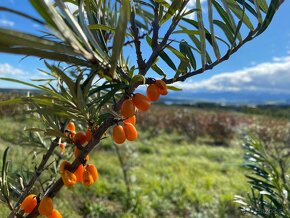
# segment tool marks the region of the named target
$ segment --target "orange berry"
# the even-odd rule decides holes
[[[80,153],[80,150],[76,147],[75,146],[74,153],[76,159],[79,155]],[[85,161],[89,161],[89,155],[87,155],[86,154]]]
[[[125,123],[130,123],[134,125],[136,124],[136,116],[135,115],[133,116],[128,118],[123,121]]]
[[[128,117],[130,117],[134,115],[135,113],[135,107],[132,101],[132,99],[128,99],[124,100],[121,106],[121,115],[127,118]]]
[[[65,186],[70,187],[72,187],[77,182],[77,178],[75,174],[67,170],[65,170],[64,173],[61,174],[62,180]]]
[[[150,107],[150,103],[149,99],[145,96],[139,93],[135,93],[132,99],[132,100],[135,106],[141,111],[147,111]]]
[[[92,132],[90,128],[88,128],[86,132],[86,138],[88,142],[91,141],[92,137]]]
[[[59,145],[60,149],[62,153],[63,153],[65,149],[66,143],[62,143],[60,144]]]
[[[126,136],[124,131],[123,126],[119,125],[116,125],[113,129],[113,141],[114,139],[115,143],[120,144],[124,143],[126,139]]]
[[[97,180],[98,180],[98,172],[96,168],[93,164],[89,164],[86,166],[86,170],[92,175],[94,182]]]
[[[167,87],[165,82],[162,80],[156,80],[156,81],[155,83],[158,88],[159,93],[162,95],[167,95],[168,93]]]
[[[150,84],[147,88],[146,92],[147,98],[151,101],[157,101],[159,99],[160,95],[157,85],[153,84]]]
[[[62,161],[62,163],[60,165],[60,169],[59,170],[60,174],[63,174],[65,171],[66,170],[72,165],[67,161]]]
[[[82,182],[83,178],[84,167],[82,164],[80,165],[79,166],[74,173],[76,177],[76,182]]]
[[[85,169],[83,175],[83,179],[82,183],[86,186],[88,187],[92,185],[94,183],[94,179],[90,172]]]
[[[83,146],[85,146],[88,142],[87,143],[87,138],[86,133],[85,133],[81,131],[81,132],[76,133],[73,139],[73,140],[75,144],[79,144]]]
[[[20,206],[21,210],[25,211],[23,212],[26,213],[31,213],[35,207],[36,207],[37,203],[36,195],[32,194],[31,194],[27,196],[23,201]]]
[[[124,130],[126,137],[126,139],[130,141],[134,141],[138,136],[138,134],[136,130],[135,126],[130,123],[125,123],[124,126]]]
[[[50,218],[62,218],[62,216],[60,212],[58,210],[54,209],[53,209],[52,213],[47,217]]]
[[[53,210],[53,202],[52,198],[45,196],[44,196],[42,200],[40,202],[38,209],[40,215],[47,216],[51,215],[51,214]]]
[[[75,130],[75,124],[71,121],[67,124],[66,129],[67,130],[73,132],[75,132],[76,128]]]

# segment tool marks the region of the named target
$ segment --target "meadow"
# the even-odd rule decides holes
[[[284,144],[288,142],[289,121],[283,117],[275,116],[253,111],[249,113],[210,107],[204,108],[184,106],[153,105],[150,114],[142,113],[137,117],[137,128],[139,132],[139,139],[135,142],[117,145],[113,143],[109,133],[90,156],[90,162],[97,166],[100,177],[98,182],[91,187],[87,188],[79,184],[72,188],[63,188],[55,199],[55,207],[61,211],[64,217],[76,218],[81,217],[245,217],[239,210],[237,204],[233,202],[234,195],[245,195],[250,190],[244,175],[246,170],[242,167],[243,159],[243,136],[249,134],[255,134],[270,146],[273,143]],[[24,178],[24,185],[33,172],[33,167],[39,163],[42,153],[47,149],[44,142],[36,145],[32,139],[37,136],[23,129],[40,126],[38,120],[22,112],[21,107],[1,108],[0,129],[0,156],[2,157],[4,149],[9,145],[10,172],[13,177]],[[62,155],[58,149],[56,153],[56,157],[72,160],[72,148],[68,146]],[[53,178],[48,178],[48,172],[41,177],[33,191],[37,193],[47,187],[40,187],[44,182]],[[47,170],[58,177],[56,160],[52,158],[51,167]],[[9,212],[4,204],[0,204],[0,217],[6,217]]]

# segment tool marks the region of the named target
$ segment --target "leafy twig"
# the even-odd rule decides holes
[[[34,174],[25,188],[25,189],[14,206],[13,210],[11,212],[8,217],[10,218],[14,218],[20,204],[25,198],[29,193],[36,181],[43,171],[50,157],[53,153],[54,149],[59,145],[59,137],[56,137],[51,143],[49,148],[47,152],[45,153],[41,162],[35,171],[35,173]],[[64,132],[64,130],[68,122],[67,120],[66,122],[64,122],[61,128],[61,132]]]

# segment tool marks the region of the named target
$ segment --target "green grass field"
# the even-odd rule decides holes
[[[249,190],[249,186],[244,175],[246,171],[241,167],[243,156],[241,134],[256,133],[263,141],[268,143],[277,142],[284,143],[288,141],[290,121],[284,118],[269,116],[265,114],[242,113],[237,110],[225,110],[221,108],[205,108],[174,106],[154,105],[150,110],[150,116],[146,113],[140,113],[137,119],[137,128],[139,132],[139,137],[137,141],[116,146],[112,143],[110,133],[90,155],[90,163],[94,163],[97,167],[99,172],[99,181],[89,188],[79,184],[69,189],[64,187],[57,195],[54,201],[55,208],[61,211],[64,217],[76,218],[81,217],[216,217],[244,217],[233,200],[235,195],[246,195]],[[17,185],[19,176],[23,177],[25,185],[34,172],[34,168],[41,160],[46,148],[39,145],[35,146],[29,137],[30,132],[22,131],[26,128],[39,127],[39,121],[23,113],[23,107],[19,106],[0,107],[0,157],[9,145],[10,174],[12,182]],[[32,191],[34,193],[43,193],[41,183],[47,185],[47,181],[52,181],[55,175],[57,180],[60,176],[58,173],[56,159],[50,158],[48,170],[40,177]],[[60,158],[72,161],[72,147],[68,147]],[[1,202],[0,207],[0,217],[6,217],[10,210]],[[61,153],[56,148],[55,158]],[[46,142],[49,143],[50,138],[46,138]],[[11,191],[12,198],[16,199]]]
[[[80,184],[70,189],[63,188],[55,199],[55,207],[60,210],[65,217],[190,217],[238,217],[242,216],[233,200],[234,194],[245,194],[248,186],[241,166],[243,153],[241,147],[232,147],[210,146],[199,140],[192,142],[182,135],[174,132],[170,134],[162,133],[152,136],[151,132],[139,132],[139,141],[118,145],[118,149],[124,158],[124,164],[127,169],[127,179],[130,184],[130,197],[128,194],[119,160],[110,137],[102,141],[101,146],[91,154],[90,162],[95,164],[99,170],[100,178],[98,182],[88,189]],[[22,145],[27,134],[22,129],[36,123],[32,120],[22,119],[1,118],[0,123],[0,153],[1,157],[6,146],[10,146],[11,173],[22,167],[31,167],[36,160],[32,158],[34,153],[42,149],[33,147],[28,144]],[[7,216],[8,211],[2,203],[0,209],[0,217]],[[71,149],[66,149],[67,154]],[[43,181],[44,177],[39,179]]]

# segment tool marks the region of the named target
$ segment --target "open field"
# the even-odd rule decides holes
[[[90,162],[95,164],[99,170],[100,180],[89,189],[79,184],[70,189],[64,188],[57,196],[55,200],[55,207],[61,211],[65,217],[210,217],[244,217],[233,200],[234,194],[245,195],[249,189],[244,175],[245,171],[241,166],[243,159],[242,143],[241,138],[243,134],[255,133],[268,143],[280,143],[284,144],[288,142],[289,121],[271,116],[247,114],[231,110],[227,111],[220,109],[199,108],[155,105],[150,111],[150,116],[145,113],[138,116],[139,139],[133,143],[126,143],[115,147],[110,137],[103,140],[101,144],[90,156]],[[9,158],[11,162],[10,172],[14,175],[22,175],[25,179],[31,176],[34,164],[38,164],[45,149],[40,146],[34,147],[29,141],[29,132],[23,132],[24,128],[39,126],[38,121],[20,113],[18,108],[13,114],[14,118],[8,115],[0,117],[0,155],[2,156],[5,147],[10,146]],[[9,213],[4,205],[0,203],[0,217],[4,217]],[[62,157],[67,160],[71,157],[72,148],[68,147]],[[40,178],[39,183],[49,179],[47,173]],[[33,191],[37,193],[42,190],[38,182]],[[51,159],[52,166],[56,165],[54,159]],[[58,149],[55,154],[60,155]],[[50,169],[50,173],[55,173],[54,171]],[[5,113],[10,113],[7,109]]]
[[[233,202],[233,194],[242,194],[246,189],[246,183],[240,166],[242,159],[242,152],[240,148],[213,147],[198,143],[190,143],[178,134],[160,134],[151,138],[150,132],[141,132],[139,142],[119,145],[120,152],[132,152],[128,159],[130,163],[129,177],[131,185],[130,210],[127,210],[127,196],[126,189],[121,168],[111,142],[109,138],[103,142],[101,147],[91,155],[91,162],[95,163],[100,173],[100,180],[92,187],[88,188],[78,185],[70,189],[63,189],[56,199],[56,207],[62,211],[65,217],[94,217],[98,216],[103,217],[135,217],[236,217],[240,214]],[[21,129],[24,125],[21,120],[1,119],[1,130],[5,126],[7,133],[2,130],[0,134],[1,142],[1,156],[5,147],[9,145],[11,149],[10,157],[12,165],[12,171],[23,165],[33,165],[33,160],[28,158],[35,148],[13,142],[12,134],[21,134]],[[5,216],[7,212],[1,204],[1,217]]]

